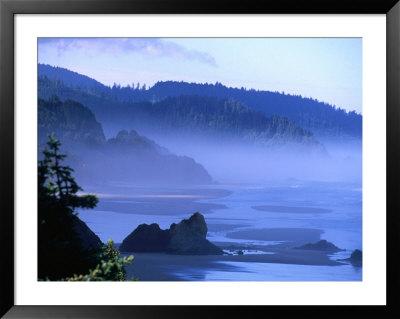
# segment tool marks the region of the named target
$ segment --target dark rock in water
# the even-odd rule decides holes
[[[295,249],[307,250],[311,250],[329,252],[336,252],[343,251],[346,249],[341,249],[336,246],[333,244],[325,240],[321,240],[315,243],[309,243],[305,245],[299,247],[295,247]]]
[[[353,266],[357,267],[361,267],[362,265],[362,251],[361,251],[357,249],[355,250],[354,250],[349,258],[344,259],[340,259],[340,260],[345,261],[349,261]]]
[[[161,230],[158,224],[154,223],[150,225],[144,224],[139,225],[133,232],[124,239],[120,247],[121,252],[122,251],[151,252],[161,252],[166,251],[170,239],[169,235],[168,230]]]
[[[77,221],[74,228],[77,233],[82,240],[82,243],[85,249],[94,249],[103,244],[98,236],[88,227],[86,223],[81,220],[81,219],[77,218]]]
[[[176,254],[215,255],[222,254],[222,250],[207,240],[206,236],[208,229],[204,217],[199,213],[194,213],[188,220],[184,219],[179,224],[172,224],[169,230],[170,238],[171,238],[167,248],[168,252]]]
[[[219,255],[224,254],[222,250],[207,240],[206,236],[208,229],[204,217],[199,213],[194,213],[189,219],[185,219],[177,224],[173,223],[169,229],[165,230],[161,230],[157,224],[153,224],[149,225],[143,224],[139,226],[127,237],[123,241],[120,247],[120,251],[139,252],[167,252],[173,254],[208,255]]]
[[[361,262],[362,260],[362,251],[361,251],[357,249],[353,251],[349,259],[349,260],[353,261],[357,261]]]

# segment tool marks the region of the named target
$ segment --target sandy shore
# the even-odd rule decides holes
[[[311,207],[299,207],[291,206],[265,205],[261,205],[259,206],[252,206],[253,209],[261,211],[277,213],[290,213],[309,214],[328,213],[332,211],[333,210],[328,209]]]
[[[264,228],[260,229],[255,229],[241,230],[230,232],[225,237],[238,240],[268,241],[272,241],[285,242],[285,246],[292,247],[300,246],[305,244],[319,241],[322,233],[323,235],[323,231],[319,229],[305,228]]]
[[[348,262],[334,260],[326,252],[292,249],[303,245],[319,241],[325,230],[322,226],[318,229],[318,223],[306,224],[302,215],[324,216],[331,210],[315,207],[307,207],[267,205],[246,206],[248,202],[265,203],[250,196],[234,198],[233,208],[224,206],[225,202],[199,201],[201,199],[215,199],[229,196],[230,191],[218,189],[181,189],[177,190],[137,189],[133,190],[121,188],[121,192],[107,190],[100,194],[100,202],[95,211],[85,215],[89,226],[94,226],[96,233],[102,235],[102,241],[112,237],[116,242],[120,242],[141,223],[151,223],[156,222],[164,229],[168,228],[172,222],[178,222],[183,218],[189,217],[188,213],[198,211],[205,215],[208,228],[208,239],[221,248],[232,253],[220,256],[203,256],[171,255],[163,253],[126,253],[122,255],[134,255],[133,263],[126,266],[128,279],[133,276],[143,281],[256,280],[281,280],[285,281],[310,280],[360,280],[361,276],[354,273]],[[347,252],[338,258],[347,258]],[[244,255],[238,255],[239,250],[243,251]],[[260,224],[255,223],[260,217]],[[270,218],[271,224],[265,221]],[[274,221],[279,217],[279,222]]]
[[[106,211],[115,211],[122,213],[141,215],[158,215],[171,216],[186,215],[190,212],[194,212],[198,211],[204,214],[208,214],[213,211],[219,209],[225,209],[226,206],[217,204],[197,202],[201,199],[215,199],[227,196],[232,193],[222,189],[200,189],[191,188],[187,189],[168,190],[146,189],[133,190],[130,194],[97,193],[100,201],[95,210]]]
[[[142,281],[183,281],[179,274],[184,273],[186,278],[192,278],[192,280],[201,280],[205,273],[209,271],[221,271],[238,272],[238,268],[223,262],[266,263],[330,266],[336,266],[343,265],[343,263],[331,260],[327,254],[322,252],[287,249],[282,249],[281,251],[273,253],[257,254],[233,255],[211,256],[197,256],[173,255],[162,253],[131,253],[134,257],[134,262],[126,267],[128,278],[134,276]],[[123,255],[129,256],[130,254],[124,254]]]
[[[171,281],[194,280],[206,280],[206,274],[212,272],[231,272],[233,277],[240,277],[240,273],[251,263],[279,264],[313,266],[340,266],[348,263],[332,260],[327,252],[295,249],[293,248],[307,243],[319,241],[323,231],[318,229],[289,228],[253,229],[234,231],[236,225],[212,225],[217,229],[234,230],[226,235],[226,239],[232,238],[236,241],[212,241],[229,254],[217,256],[209,255],[204,256],[188,255],[172,255],[164,253],[131,253],[134,257],[133,264],[126,266],[128,277],[134,276],[143,281]],[[244,255],[238,255],[238,251],[244,251]],[[266,244],[268,241],[274,244]]]

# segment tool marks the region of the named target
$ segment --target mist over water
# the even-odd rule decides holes
[[[361,143],[329,144],[324,154],[312,154],[285,149],[275,150],[260,146],[248,146],[230,141],[200,139],[189,135],[177,137],[146,134],[173,154],[189,156],[202,165],[212,178],[212,183],[202,183],[195,185],[144,185],[132,179],[131,183],[123,182],[105,183],[95,186],[87,184],[84,191],[99,193],[100,202],[94,212],[81,211],[80,216],[99,236],[103,242],[112,237],[118,244],[141,223],[158,223],[163,230],[198,211],[204,215],[209,229],[207,238],[218,245],[240,247],[250,256],[281,253],[288,250],[292,252],[294,247],[326,239],[345,251],[332,254],[327,258],[333,260],[348,258],[354,249],[362,249],[362,160]],[[347,263],[336,266],[322,265],[318,266],[287,264],[282,268],[279,263],[261,263],[254,261],[221,261],[201,266],[182,264],[167,268],[155,268],[155,271],[166,272],[177,280],[249,280],[288,281],[317,280],[327,281],[362,280],[362,271]],[[135,275],[134,263],[127,271]],[[156,280],[144,275],[143,280]]]
[[[362,170],[362,148],[360,142],[345,142],[341,144],[335,143],[324,144],[324,152],[316,152],[312,149],[304,148],[289,144],[284,146],[270,147],[255,145],[247,145],[228,138],[206,139],[195,135],[167,136],[147,132],[145,133],[175,154],[189,156],[205,167],[215,181],[221,183],[242,183],[247,184],[271,182],[279,182],[294,179],[305,181],[324,181],[361,182]]]

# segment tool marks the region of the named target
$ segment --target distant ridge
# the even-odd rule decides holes
[[[306,98],[299,95],[292,95],[283,93],[242,88],[240,89],[227,87],[220,83],[210,84],[204,84],[181,82],[168,81],[164,82],[158,82],[148,90],[147,100],[162,99],[169,96],[188,95],[193,95],[212,96],[220,98],[232,98],[240,102],[253,109],[264,112],[267,116],[271,116],[275,115],[288,117],[303,128],[311,131],[316,135],[345,135],[360,138],[362,134],[362,116],[353,111],[349,112],[326,103],[310,98]]]
[[[199,96],[187,96],[171,97],[155,102],[122,102],[110,97],[103,97],[101,93],[94,92],[78,88],[71,88],[47,79],[39,78],[39,97],[46,98],[56,95],[65,101],[72,99],[90,108],[102,125],[104,129],[113,128],[119,131],[123,129],[129,130],[133,128],[147,135],[177,136],[184,134],[188,139],[207,138],[213,141],[229,141],[249,145],[257,145],[265,147],[281,148],[310,152],[325,153],[324,148],[309,130],[305,130],[288,118],[281,116],[268,117],[262,112],[252,109],[233,99],[220,99],[215,97]]]
[[[226,99],[232,98],[255,110],[261,111],[268,117],[275,115],[287,117],[304,129],[311,131],[318,137],[335,137],[339,136],[360,139],[362,135],[362,116],[354,112],[349,112],[315,99],[275,92],[241,88],[229,88],[220,83],[210,84],[203,84],[171,81],[157,82],[154,86],[147,89],[138,85],[134,88],[130,86],[124,87],[117,85],[112,87],[106,86],[91,78],[63,68],[39,64],[39,78],[45,77],[58,83],[63,83],[65,87],[79,88],[82,92],[100,97],[104,100],[115,101],[126,103],[149,101],[153,103],[164,99],[168,97],[189,96],[193,95]],[[90,107],[86,100],[80,102]],[[61,97],[60,92],[53,92]],[[47,98],[50,96],[42,96]]]
[[[71,87],[79,87],[90,88],[94,89],[95,88],[106,91],[110,88],[94,79],[89,77],[67,69],[59,67],[46,64],[38,64],[38,77],[46,77],[53,80],[57,80],[61,82],[65,85]]]

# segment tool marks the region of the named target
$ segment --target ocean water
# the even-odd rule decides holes
[[[281,249],[288,253],[294,247],[324,239],[345,250],[328,256],[333,260],[348,258],[354,249],[362,249],[362,184],[330,182],[309,182],[289,181],[284,183],[264,185],[215,185],[186,189],[149,189],[126,185],[115,186],[102,189],[88,189],[99,195],[100,202],[96,210],[80,210],[80,216],[104,243],[111,237],[118,244],[141,223],[158,223],[163,230],[198,211],[204,215],[209,229],[207,238],[216,244],[246,247],[245,254],[279,254]],[[362,281],[362,268],[354,267],[347,263],[340,265],[310,265],[298,263],[292,264],[222,260],[217,260],[208,266],[178,265],[174,268],[160,266],[157,271],[165,271],[182,280],[228,281],[230,280],[259,281]]]
[[[354,267],[349,265],[337,266],[304,265],[294,264],[270,263],[244,262],[222,262],[225,266],[232,267],[228,270],[192,268],[189,272],[186,268],[172,271],[172,273],[182,280],[193,281],[197,280],[206,281],[288,281],[293,282],[314,281],[361,281],[362,269],[359,267]]]

